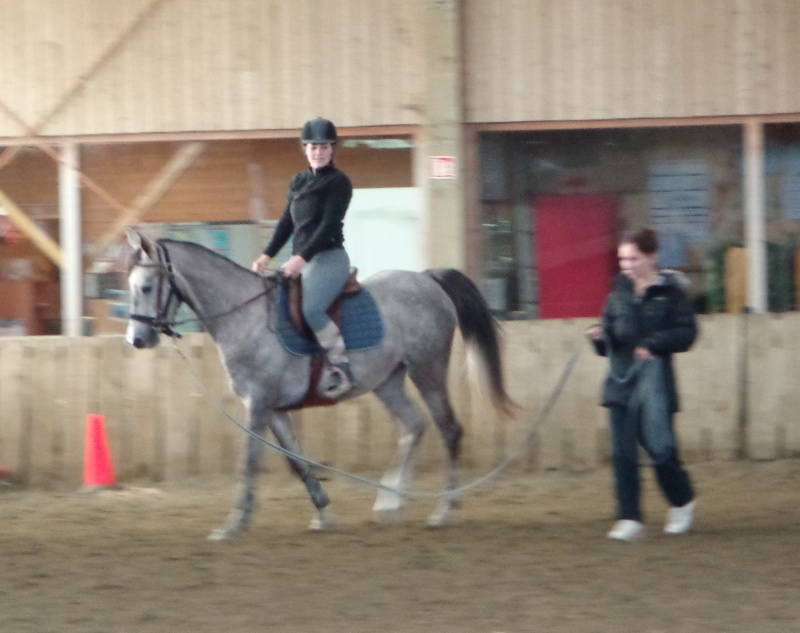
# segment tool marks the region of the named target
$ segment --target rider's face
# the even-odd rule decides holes
[[[327,165],[331,162],[333,151],[333,145],[330,143],[306,143],[304,146],[304,152],[311,168],[315,170],[323,167]]]

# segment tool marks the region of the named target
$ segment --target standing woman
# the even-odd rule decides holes
[[[350,269],[349,257],[344,249],[343,221],[352,196],[352,185],[348,176],[333,165],[334,147],[337,141],[337,131],[332,121],[319,117],[305,123],[301,136],[301,143],[310,168],[298,173],[291,180],[287,203],[272,238],[262,254],[252,263],[252,270],[260,273],[266,270],[271,260],[292,236],[293,240],[292,255],[281,268],[288,277],[301,277],[304,318],[313,331],[320,345],[326,351],[327,367],[321,385],[321,395],[336,399],[352,388],[353,380],[341,333],[327,314],[327,310],[346,283]]]
[[[674,414],[680,410],[671,354],[687,351],[697,337],[696,317],[684,291],[687,279],[679,272],[658,270],[658,245],[656,233],[649,228],[624,235],[618,246],[618,258],[621,272],[615,279],[603,313],[602,324],[590,327],[587,333],[598,354],[609,357],[609,373],[603,388],[602,405],[609,408],[612,437],[615,486],[618,505],[617,520],[607,537],[627,542],[644,536],[638,452],[640,442],[653,461],[659,487],[671,506],[664,529],[667,534],[683,534],[692,527],[695,505],[695,494],[689,477],[680,460],[674,430]]]

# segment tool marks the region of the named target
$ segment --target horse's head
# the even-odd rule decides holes
[[[161,332],[173,336],[177,336],[170,326],[174,322],[175,314],[181,302],[181,298],[174,284],[173,274],[168,254],[164,247],[136,231],[128,230],[128,240],[133,249],[128,279],[130,296],[129,309],[129,320],[126,333],[127,342],[137,348],[151,348],[159,345]]]

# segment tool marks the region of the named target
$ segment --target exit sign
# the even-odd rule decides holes
[[[457,179],[457,173],[456,156],[431,156],[430,163],[430,177],[433,179]]]

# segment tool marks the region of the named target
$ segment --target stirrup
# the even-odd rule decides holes
[[[329,398],[337,398],[348,392],[353,386],[354,380],[350,368],[349,362],[341,362],[337,364],[327,364],[324,376],[323,384],[319,391],[320,395]]]

